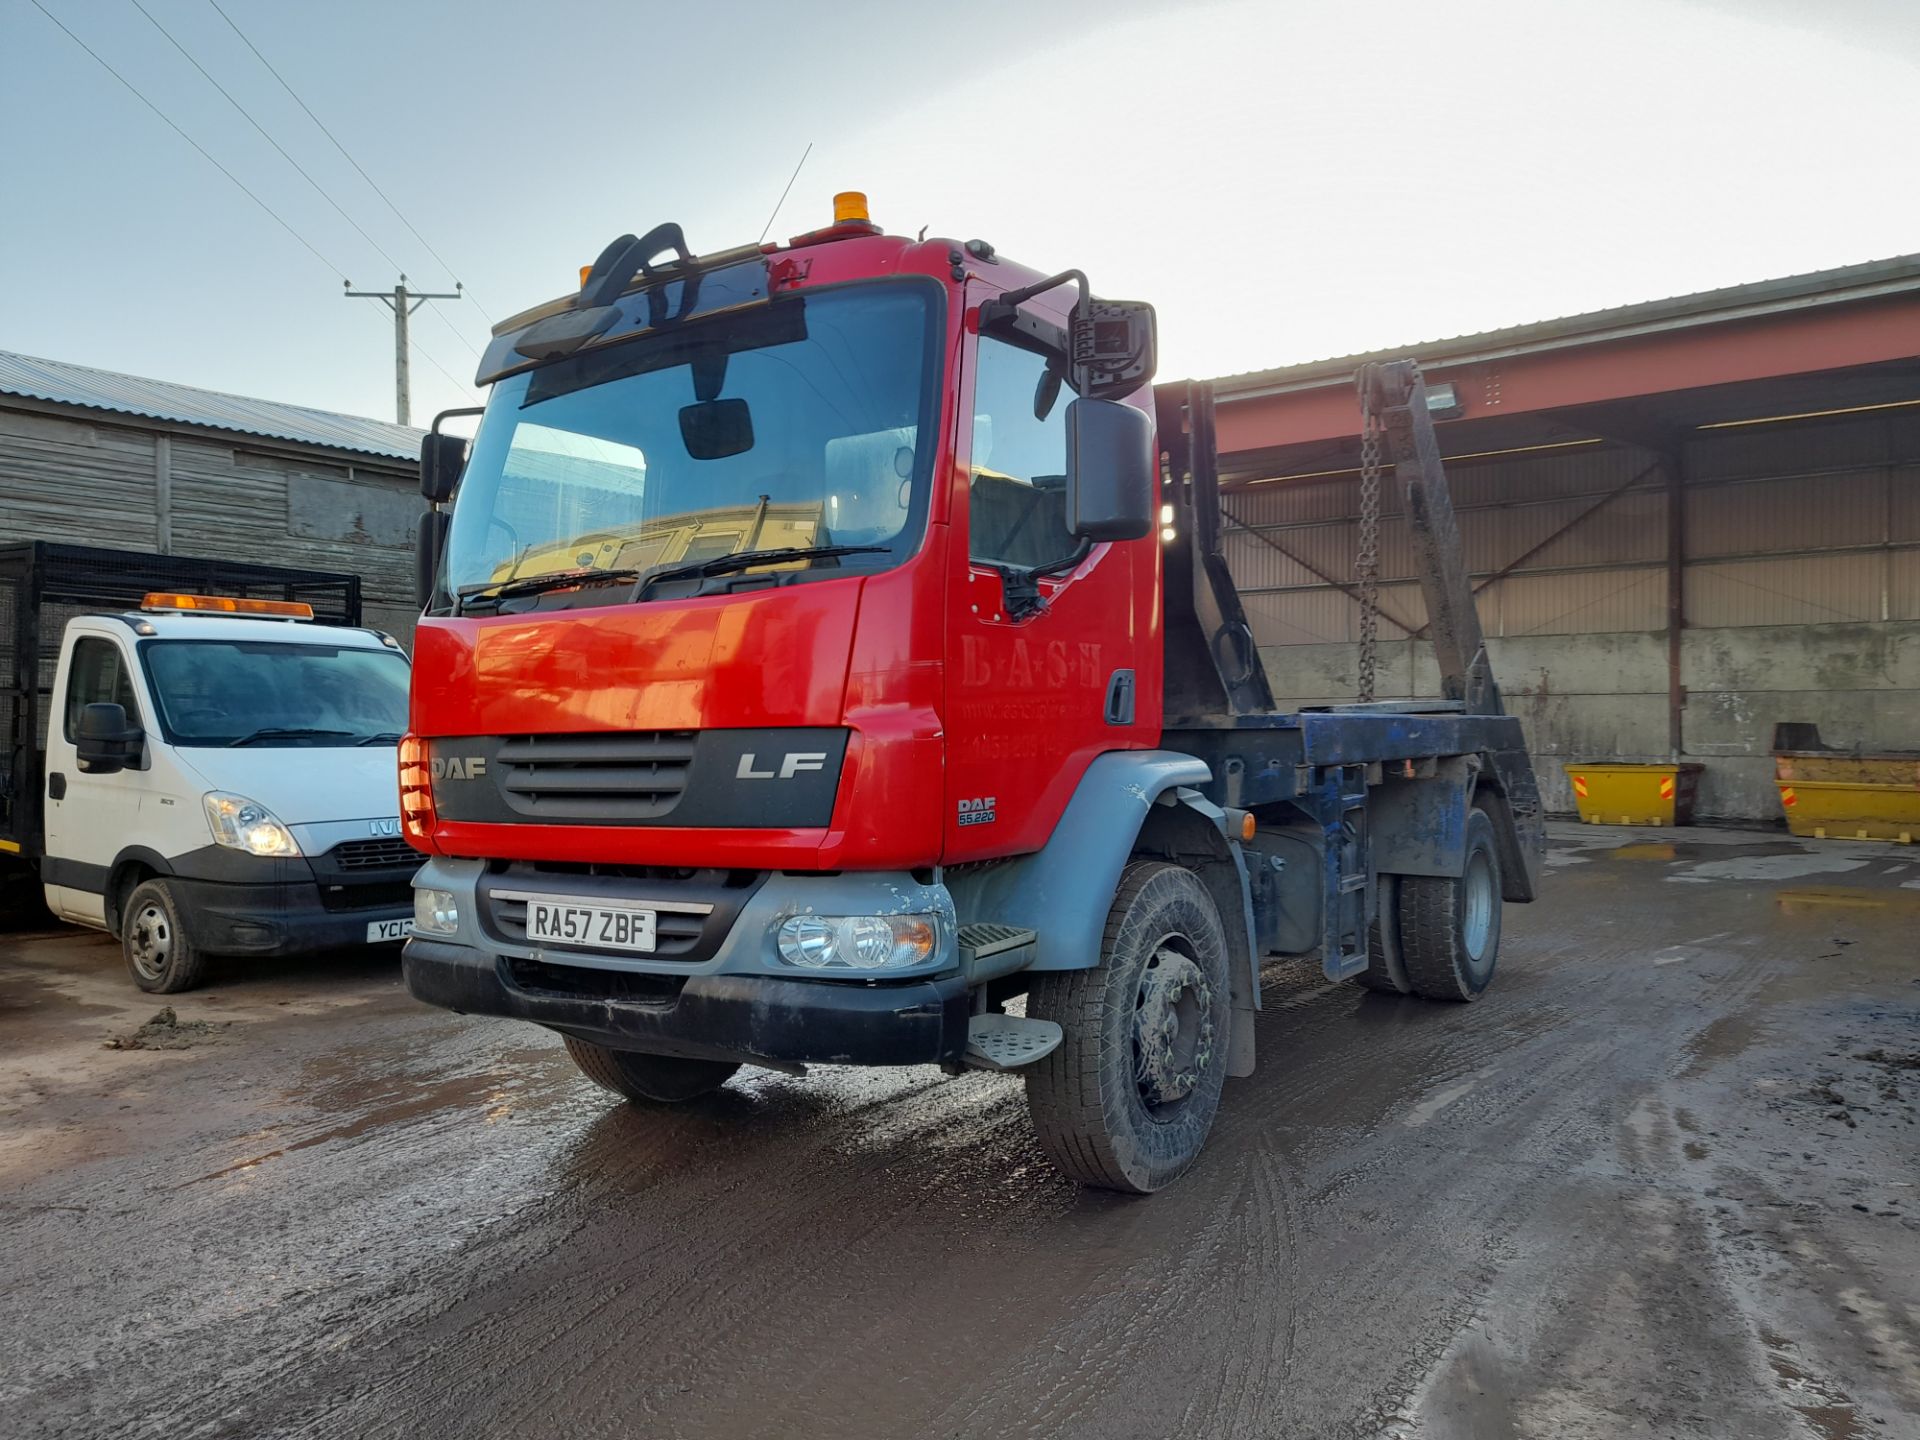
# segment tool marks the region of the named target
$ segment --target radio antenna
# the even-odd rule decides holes
[[[764,242],[767,234],[771,229],[799,173],[811,151],[813,142],[809,142],[780,196],[756,244]]]

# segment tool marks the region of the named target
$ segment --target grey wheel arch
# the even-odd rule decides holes
[[[1191,868],[1212,895],[1228,938],[1233,1017],[1228,1073],[1239,1077],[1252,1072],[1253,1016],[1260,1002],[1249,883],[1240,844],[1229,833],[1226,813],[1194,788],[1209,783],[1212,773],[1204,761],[1179,751],[1112,751],[1093,760],[1046,845],[1031,855],[977,869],[947,873],[943,878],[955,902],[961,925],[983,919],[1036,931],[1034,972],[1054,972],[1099,967],[1102,935],[1126,864],[1140,854],[1162,857]]]

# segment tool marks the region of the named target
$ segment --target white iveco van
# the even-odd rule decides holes
[[[305,604],[154,594],[138,613],[79,615],[65,627],[47,730],[41,870],[48,906],[61,918],[117,934],[133,981],[146,991],[174,992],[196,984],[208,955],[266,956],[402,940],[411,927],[410,878],[419,860],[399,833],[395,749],[406,722],[409,663],[392,638],[367,629],[313,625]]]

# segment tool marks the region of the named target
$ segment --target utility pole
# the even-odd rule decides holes
[[[406,276],[402,273],[393,292],[362,292],[351,290],[351,281],[343,281],[346,296],[352,298],[373,298],[387,304],[395,318],[396,420],[401,425],[410,425],[409,315],[425,302],[434,299],[460,299],[462,286],[456,280],[456,291],[452,293],[435,293],[411,291],[406,287]]]

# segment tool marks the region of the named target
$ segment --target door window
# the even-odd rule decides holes
[[[72,655],[64,713],[65,736],[70,741],[75,740],[78,721],[85,705],[97,703],[116,703],[122,706],[131,722],[139,724],[139,711],[125,657],[120,647],[111,640],[88,636],[77,641]]]
[[[970,557],[977,561],[1027,569],[1070,558],[1079,546],[1065,525],[1066,410],[1074,395],[1068,384],[1041,384],[1057,361],[988,336],[979,337],[977,352],[970,485]]]

